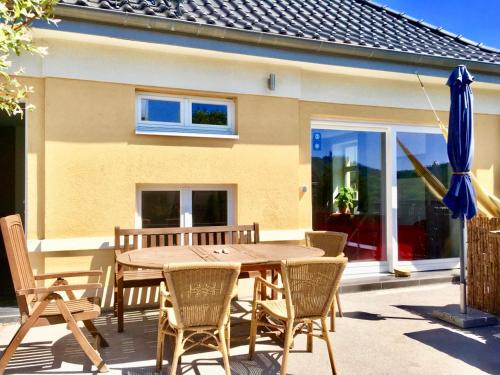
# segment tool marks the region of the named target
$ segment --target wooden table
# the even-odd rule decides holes
[[[320,257],[324,255],[324,251],[320,249],[316,248],[295,245],[273,244],[233,244],[229,245],[174,246],[154,247],[130,251],[120,254],[117,258],[117,262],[126,266],[138,268],[163,269],[164,264],[186,262],[236,262],[241,263],[241,272],[258,271],[265,279],[269,270],[274,271],[279,269],[281,260],[295,258],[316,257]],[[266,296],[266,290],[263,284],[262,296]],[[228,253],[222,253],[223,249]]]

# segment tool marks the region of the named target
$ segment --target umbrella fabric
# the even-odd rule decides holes
[[[447,151],[453,173],[448,191],[443,200],[445,204],[452,212],[452,218],[467,218],[469,221],[477,213],[475,192],[469,174],[474,150],[473,133],[473,97],[470,85],[473,81],[473,77],[467,70],[466,66],[459,66],[454,69],[449,78],[447,84],[450,88],[451,98],[451,102],[449,118]]]

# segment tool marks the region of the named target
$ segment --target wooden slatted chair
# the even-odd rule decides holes
[[[0,218],[0,224],[17,300],[21,316],[21,325],[5,350],[0,360],[0,374],[2,374],[11,358],[25,336],[32,327],[66,323],[84,352],[100,372],[108,372],[107,366],[97,351],[93,348],[77,325],[77,321],[83,321],[85,326],[96,340],[96,347],[109,345],[91,321],[100,315],[100,302],[98,297],[76,299],[73,290],[85,290],[98,289],[103,286],[99,283],[76,284],[70,285],[65,278],[84,276],[101,276],[103,271],[91,271],[56,273],[33,275],[28,255],[27,247],[21,220],[19,214]],[[36,280],[56,279],[50,287],[37,287]],[[64,300],[59,292],[65,292],[69,300]]]
[[[318,337],[326,341],[328,350],[332,373],[337,375],[332,344],[328,335],[326,320],[332,304],[344,269],[347,263],[347,257],[320,258],[285,260],[281,262],[281,273],[283,281],[283,289],[260,277],[255,278],[254,293],[250,334],[249,359],[253,358],[255,351],[257,328],[262,326],[281,331],[285,337],[283,358],[281,368],[281,375],[285,375],[289,351],[292,344],[294,333],[307,333],[307,351],[312,353],[313,345],[312,337]],[[261,293],[261,283],[284,295],[286,299],[263,300]],[[321,335],[315,335],[313,329],[314,324],[321,329]],[[317,324],[317,320],[321,320],[321,325]]]
[[[319,248],[325,251],[325,257],[345,257],[344,250],[347,242],[348,236],[346,233],[329,231],[313,231],[313,232],[305,232],[306,246]],[[335,309],[335,302],[332,305],[330,316],[330,329],[333,333],[335,330],[335,320],[336,316]],[[335,297],[340,317],[343,317],[343,313],[340,300],[339,290],[337,290]]]
[[[259,226],[257,222],[252,225],[218,226],[204,227],[158,228],[132,229],[123,229],[119,227],[115,227],[115,277],[114,300],[114,312],[118,319],[118,332],[122,332],[124,328],[124,288],[158,286],[164,279],[161,270],[135,269],[124,267],[116,262],[116,256],[128,251],[138,249],[140,243],[142,248],[161,246],[200,245],[241,244],[259,243]]]
[[[240,263],[186,263],[165,265],[164,272],[169,292],[162,281],[161,285],[160,310],[157,349],[157,371],[161,371],[163,359],[165,335],[173,336],[175,341],[173,357],[170,371],[171,375],[176,374],[177,366],[181,355],[188,350],[196,346],[201,345],[220,351],[222,355],[226,375],[231,375],[229,363],[228,348],[230,325],[230,303],[240,270]]]

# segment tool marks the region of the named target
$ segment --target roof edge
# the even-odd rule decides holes
[[[55,10],[56,17],[65,18],[138,29],[187,35],[203,38],[223,40],[284,49],[289,49],[326,55],[340,55],[364,59],[370,59],[438,68],[447,68],[465,64],[474,71],[497,76],[500,76],[500,64],[419,54],[354,45],[350,45],[314,40],[308,40],[296,37],[271,34],[261,32],[235,29],[223,28],[212,25],[205,25],[188,21],[152,16],[133,14],[109,10],[103,11],[98,9],[88,8],[67,4],[59,4]]]
[[[456,34],[452,32],[447,30],[440,26],[436,26],[427,22],[422,19],[417,19],[408,15],[404,12],[399,11],[371,0],[357,0],[374,8],[384,10],[389,13],[395,16],[403,18],[420,26],[425,27],[439,34],[451,37],[461,42],[481,49],[482,50],[487,52],[500,53],[500,49],[490,46],[486,45],[481,42],[477,42],[470,39],[466,38],[461,34]]]

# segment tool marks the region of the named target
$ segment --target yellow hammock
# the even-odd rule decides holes
[[[442,200],[447,191],[446,187],[423,165],[418,160],[404,144],[398,139],[397,142],[412,164],[416,172],[430,191],[437,199]],[[500,200],[486,191],[479,183],[476,177],[471,172],[471,179],[475,189],[478,207],[479,211],[488,217],[496,217],[500,216]]]
[[[475,175],[471,171],[470,176],[475,190],[478,208],[480,212],[490,218],[496,216],[496,217],[500,216],[500,199],[487,191],[479,182]],[[398,139],[397,141],[399,145],[405,153],[413,165],[417,173],[434,196],[439,199],[442,200],[447,190],[441,182],[423,165],[415,157]],[[433,112],[446,141],[448,136],[448,129],[441,121],[428,95],[424,85],[418,73],[416,73],[418,79],[425,96]]]

